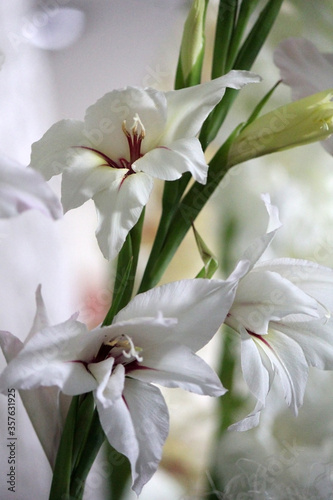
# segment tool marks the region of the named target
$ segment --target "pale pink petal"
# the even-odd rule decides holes
[[[39,211],[50,218],[56,219],[62,217],[62,210],[60,202],[56,196],[40,174],[29,168],[22,167],[15,162],[6,158],[0,158],[0,218],[7,218],[15,216],[27,210],[34,209]]]
[[[293,100],[297,100],[310,95],[332,87],[333,85],[333,64],[322,54],[315,47],[309,40],[302,38],[288,38],[280,43],[274,54],[274,61],[280,70],[282,81],[291,87]]]
[[[274,61],[280,70],[281,77],[284,83],[291,87],[292,99],[295,100],[311,95],[330,88],[333,86],[333,58],[331,54],[321,54],[309,40],[302,38],[290,38],[282,41],[274,54]],[[332,137],[320,143],[328,153],[333,154],[333,140]]]

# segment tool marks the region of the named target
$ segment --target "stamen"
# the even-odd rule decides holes
[[[129,352],[123,351],[123,355],[127,358],[135,357],[137,361],[142,362],[143,360],[144,359],[140,356],[139,356],[138,352],[142,350],[142,349],[139,348],[134,346],[134,344],[131,338],[126,335],[125,336],[130,346],[130,348]]]
[[[133,121],[134,121],[133,125],[131,129],[132,132],[136,137],[138,134],[141,140],[145,137],[145,129],[143,124],[138,114],[136,113],[134,116]],[[139,125],[140,129],[140,134],[137,133],[138,127]]]
[[[111,348],[115,347],[119,348],[123,348],[123,349],[122,353],[125,358],[129,359],[133,356],[138,362],[142,362],[143,358],[138,354],[142,349],[138,347],[135,347],[133,342],[131,338],[126,335],[122,335],[104,344],[110,346]]]
[[[129,138],[131,138],[131,136],[129,132],[126,127],[126,120],[124,120],[122,124],[122,129],[125,135]]]

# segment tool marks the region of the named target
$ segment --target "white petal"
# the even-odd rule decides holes
[[[13,335],[9,332],[5,331],[0,331],[0,345],[4,355],[7,362],[8,363],[17,356],[22,349],[24,345],[22,341]]]
[[[149,198],[153,185],[152,178],[143,173],[137,173],[128,176],[125,180],[121,179],[116,179],[109,188],[96,194],[93,199],[95,203],[99,218],[99,224],[96,231],[96,235],[101,251],[106,259],[111,260],[116,257],[122,246],[128,233],[139,219],[142,209],[146,204]]]
[[[197,138],[190,138],[188,139],[181,139],[172,143],[167,147],[158,147],[150,151],[133,165],[133,169],[137,171],[141,170],[153,177],[159,178],[165,180],[174,180],[180,178],[183,173],[189,171],[195,180],[203,184],[206,183],[208,167],[206,163],[205,158],[200,143]]]
[[[312,298],[279,274],[274,272],[258,269],[250,272],[240,281],[237,290],[235,299],[230,311],[230,315],[243,325],[248,331],[262,335],[267,333],[269,322],[273,320],[279,320],[291,314],[306,314],[313,318],[318,317],[318,311],[317,302]]]
[[[162,449],[168,434],[169,428],[169,421],[168,410],[163,397],[158,388],[135,380],[126,379],[124,397],[129,409],[139,445],[139,455],[133,476],[133,490],[139,495],[143,486],[147,483],[155,472],[158,466],[162,456]]]
[[[47,216],[54,219],[60,218],[62,214],[61,204],[56,196],[40,174],[29,168],[23,168],[11,160],[2,158],[0,160],[0,218],[6,218],[15,216],[27,210],[35,209]]]
[[[95,392],[95,397],[101,404],[105,408],[112,405],[115,401],[121,397],[124,387],[125,373],[123,365],[119,364],[111,374],[111,372],[114,362],[114,358],[109,358],[99,363],[92,363],[87,366],[98,382],[98,386]]]
[[[118,398],[112,406],[105,407],[100,403],[98,399],[96,401],[100,422],[104,432],[109,442],[114,449],[128,458],[131,466],[132,476],[134,476],[139,453],[139,445],[132,419],[128,406],[123,398]]]
[[[168,112],[166,129],[159,144],[167,146],[174,141],[180,138],[189,138],[197,135],[205,119],[222,98],[225,92],[226,87],[238,89],[249,83],[255,83],[260,81],[260,77],[252,73],[244,71],[232,71],[221,77],[202,84],[174,91],[167,92],[166,95],[168,106]]]
[[[285,399],[287,403],[293,410],[296,416],[298,408],[302,405],[304,393],[308,375],[308,366],[302,349],[297,342],[277,330],[270,330],[268,335],[261,338],[253,337],[256,343],[258,343],[272,363],[272,367],[280,379],[284,393]]]
[[[333,270],[309,261],[297,259],[275,259],[256,264],[255,269],[266,270],[270,270],[278,273],[285,278],[289,280],[303,291],[315,299],[329,311],[333,311]]]
[[[72,395],[88,392],[96,388],[96,381],[88,372],[82,363],[77,361],[84,346],[93,340],[88,334],[86,326],[71,319],[61,324],[53,327],[49,327],[34,335],[19,353],[7,366],[0,377],[0,392],[6,391],[8,387],[14,387],[18,389],[30,389],[41,386],[58,386],[65,394]]]
[[[155,347],[144,349],[142,353],[143,362],[136,365],[136,369],[127,371],[128,375],[142,381],[156,383],[168,387],[179,387],[198,394],[204,394],[212,396],[221,396],[226,392],[215,372],[199,357],[194,354],[188,347],[175,344],[174,342],[166,341],[157,350]]]
[[[62,181],[62,202],[65,212],[81,205],[98,193],[110,187],[115,182],[120,182],[123,177],[127,173],[127,169],[118,169],[105,166],[105,160],[94,152],[82,149],[76,149],[76,154],[72,159],[71,167],[64,171]]]
[[[124,120],[126,121],[126,128],[130,132],[135,116],[138,115],[145,129],[146,134],[142,144],[142,154],[158,144],[158,139],[164,130],[166,119],[166,100],[163,93],[151,88],[144,89],[135,87],[128,87],[120,90],[115,90],[106,94],[93,105],[88,108],[85,117],[85,135],[90,141],[90,146],[101,151],[115,161],[118,161],[120,157],[129,160],[129,150],[127,140],[122,128]]]
[[[59,408],[59,389],[54,387],[40,387],[30,391],[20,391],[20,396],[27,413],[52,468],[55,462],[57,448],[59,443],[61,427],[61,418]],[[19,352],[23,349],[24,345],[18,338],[8,332],[0,332],[0,345],[7,362],[8,363],[17,356]]]
[[[280,43],[274,55],[274,61],[280,70],[282,80],[291,87],[293,101],[332,87],[333,75],[333,65],[324,55],[320,53],[310,41],[303,38],[289,38]]]
[[[104,338],[102,341],[108,340],[127,335],[133,342],[135,346],[142,349],[151,348],[159,349],[162,344],[169,339],[169,336],[173,336],[173,331],[172,326],[176,324],[177,320],[174,318],[166,318],[159,314],[155,317],[150,317],[137,318],[120,321],[114,320],[116,322],[109,327],[105,327],[94,330],[93,332],[104,332]]]
[[[33,324],[28,335],[23,343],[25,344],[38,332],[44,328],[50,325],[50,324],[41,292],[41,285],[38,285],[36,292],[36,313],[34,319]]]
[[[184,280],[171,283],[158,287],[138,295],[115,317],[114,322],[122,321],[133,318],[156,317],[160,311],[165,318],[178,318],[178,323],[170,327],[172,333],[168,339],[188,346],[195,352],[209,342],[223,322],[234,298],[235,284],[219,280],[211,280],[199,279],[197,280]]]
[[[271,326],[276,329],[277,328],[286,335],[291,338],[301,346],[308,364],[317,368],[325,370],[333,370],[333,319],[325,320],[320,320],[302,322],[279,322],[278,325],[273,322]]]
[[[269,373],[264,365],[257,346],[252,337],[248,335],[244,329],[241,329],[241,362],[244,379],[252,393],[263,407],[270,387]]]
[[[266,234],[254,240],[254,242],[247,248],[242,257],[229,277],[228,280],[238,280],[248,272],[249,272],[262,255],[269,245],[274,237],[277,231],[281,226],[277,207],[271,204],[270,197],[268,194],[263,194],[261,197],[265,204],[265,206],[269,216],[267,230]]]
[[[83,122],[71,120],[63,120],[54,124],[44,135],[40,140],[32,144],[31,159],[30,166],[36,170],[43,174],[44,178],[48,180],[55,175],[62,173],[71,163],[73,156],[75,156],[77,146],[88,146],[90,145],[83,133]]]
[[[228,430],[233,431],[246,431],[258,426],[259,424],[260,417],[260,413],[264,406],[260,401],[258,401],[253,411],[246,417],[240,421],[228,427]]]
[[[132,473],[134,491],[139,495],[142,488],[155,472],[161,459],[163,446],[169,430],[168,412],[165,402],[158,388],[143,383],[139,381],[126,378],[123,398],[117,400],[112,406],[105,408],[97,401],[97,406],[102,427],[111,445],[118,451],[126,456],[130,461]]]

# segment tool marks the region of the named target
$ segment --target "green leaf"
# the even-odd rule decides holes
[[[229,45],[232,38],[238,6],[238,0],[220,0],[217,20],[216,25],[213,58],[211,75],[213,79],[221,76],[228,71],[226,68],[229,50]]]
[[[233,65],[233,69],[250,70],[268,35],[280,10],[283,0],[269,0],[264,8],[261,12],[237,55],[236,59]],[[232,89],[228,88],[219,104],[214,109],[210,114],[204,123],[199,137],[204,150],[214,140],[230,109],[234,101],[238,94],[239,90]]]
[[[256,22],[250,32],[243,44],[237,56],[234,66],[233,68],[249,70],[252,66],[256,58],[268,36],[279,13],[283,0],[269,0],[264,8],[258,17]]]

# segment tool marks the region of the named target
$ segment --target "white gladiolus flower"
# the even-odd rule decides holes
[[[33,398],[39,389],[59,389],[66,395],[77,395],[93,391],[101,425],[109,441],[114,448],[128,457],[132,468],[133,488],[138,493],[155,472],[161,458],[162,450],[169,428],[167,407],[160,391],[153,383],[168,387],[179,387],[200,394],[219,396],[226,393],[217,375],[203,360],[194,353],[210,340],[224,320],[234,298],[235,282],[199,279],[181,281],[165,285],[136,296],[115,318],[111,326],[97,328],[91,332],[73,317],[61,324],[54,326],[43,326],[34,332],[20,349],[12,353],[7,366],[0,377],[0,391],[6,393],[8,388],[32,389]],[[15,342],[12,335],[7,332],[0,332],[1,346]],[[25,392],[25,397],[29,399],[29,392]]]
[[[96,234],[103,256],[111,261],[118,254],[130,229],[136,224],[152,190],[154,177],[167,181],[179,179],[184,172],[190,172],[195,180],[203,184],[206,180],[208,167],[197,135],[205,119],[223,96],[226,87],[238,89],[248,83],[260,81],[259,77],[245,71],[232,71],[225,76],[194,87],[164,93],[150,88],[130,87],[108,93],[87,109],[84,121],[63,120],[52,126],[39,141],[32,145],[31,166],[42,173],[46,179],[63,172],[62,187],[62,201],[65,211],[78,207],[91,198],[94,200],[99,218],[99,224]]]
[[[270,206],[269,198],[265,197],[266,205],[269,212],[272,229],[248,248],[232,276],[239,279],[235,300],[224,322],[239,333],[241,338],[241,362],[244,378],[251,392],[257,400],[255,410],[243,420],[230,428],[240,430],[247,430],[259,424],[260,411],[265,407],[265,401],[275,375],[278,376],[283,389],[285,399],[296,415],[302,403],[310,365],[322,369],[333,369],[333,322],[330,315],[333,308],[333,270],[324,267],[308,261],[291,259],[276,259],[260,263],[256,263],[272,239],[280,224],[275,207]]]
[[[62,427],[64,420],[68,401],[60,393],[58,387],[39,387],[30,391],[20,391],[20,395],[29,417],[51,466],[53,468],[60,439]],[[6,360],[8,363],[17,356],[31,338],[39,331],[48,326],[49,322],[41,294],[41,287],[39,286],[36,293],[36,301],[37,309],[33,324],[25,342],[8,332],[0,332],[0,345]]]

